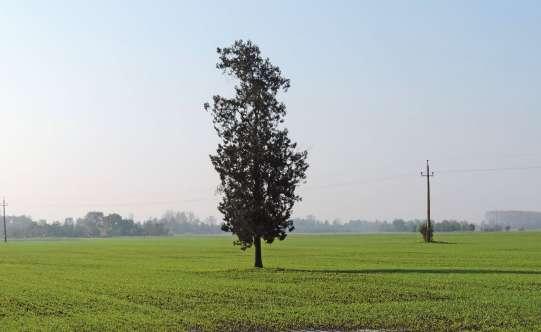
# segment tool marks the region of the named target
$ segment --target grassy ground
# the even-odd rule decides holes
[[[232,238],[223,236],[211,237],[137,238],[52,241],[14,241],[0,247],[0,325],[2,329],[77,330],[164,330],[194,329],[211,330],[357,329],[438,330],[541,330],[541,232],[469,234],[437,234],[437,239],[446,243],[423,244],[417,235],[293,235],[283,242],[263,247],[265,270],[252,270],[252,251],[243,252],[231,246]]]

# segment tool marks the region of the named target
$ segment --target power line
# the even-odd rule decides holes
[[[204,197],[200,196],[181,200],[173,200],[136,202],[100,203],[55,204],[42,204],[33,207],[131,207],[140,206],[169,205],[183,203],[195,203],[213,200],[215,198],[210,196]],[[312,185],[302,186],[302,191],[322,190],[339,187],[385,182],[406,178],[414,178],[418,173],[409,172],[407,173],[401,173],[387,176],[361,179],[357,179],[339,182],[334,182],[318,185]],[[449,174],[491,172],[520,171],[541,169],[541,165],[536,166],[516,167],[488,168],[450,169],[438,171],[441,173]]]
[[[108,203],[87,203],[65,204],[57,204],[53,203],[49,204],[42,204],[33,207],[125,207],[142,206],[165,205],[169,205],[181,203],[193,203],[211,200],[210,197],[203,198],[203,197],[195,198],[180,200],[156,201],[135,202],[135,201],[130,202]]]
[[[417,173],[404,173],[388,176],[369,179],[359,180],[354,180],[339,182],[311,186],[307,186],[306,189],[323,189],[335,187],[348,186],[352,185],[373,183],[382,182],[403,178],[410,177],[414,176]],[[541,169],[541,166],[528,166],[526,167],[516,167],[494,168],[482,168],[460,169],[449,169],[440,171],[440,173],[464,173],[487,172],[507,171],[511,171],[530,170]]]
[[[440,173],[465,173],[486,172],[511,171],[530,170],[541,169],[541,166],[528,166],[524,167],[515,167],[493,168],[484,168],[462,169],[453,169],[441,170]]]
[[[330,183],[318,185],[307,185],[305,190],[321,189],[325,189],[329,188],[346,186],[373,183],[390,181],[396,179],[408,177],[408,178],[412,177],[417,173],[413,173],[405,173],[388,176],[369,179],[362,179],[339,182]]]
[[[410,172],[408,173],[404,173],[381,177],[369,179],[349,180],[350,181],[337,182],[319,185],[307,186],[307,189],[318,188],[327,188],[345,186],[358,184],[362,184],[378,182],[382,182],[408,177],[412,177],[418,173],[414,173]],[[486,172],[508,171],[512,171],[529,170],[541,169],[541,165],[539,166],[513,167],[491,168],[481,168],[459,169],[448,169],[440,171],[440,173],[453,173]]]

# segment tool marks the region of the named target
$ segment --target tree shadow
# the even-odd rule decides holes
[[[456,242],[452,242],[440,241],[436,241],[434,240],[430,243],[439,244],[457,244]]]
[[[511,270],[489,269],[451,269],[447,268],[439,269],[416,269],[414,268],[410,269],[392,268],[370,269],[346,269],[342,270],[336,269],[301,269],[279,268],[265,270],[273,270],[279,272],[303,272],[327,274],[335,274],[339,273],[350,274],[422,274],[501,274],[524,275],[541,275],[541,271],[531,270]]]

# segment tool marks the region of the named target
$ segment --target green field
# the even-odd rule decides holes
[[[3,330],[183,330],[187,329],[212,330],[388,329],[393,330],[541,330],[541,232],[505,233],[437,234],[437,240],[447,243],[423,244],[417,234],[397,235],[292,235],[286,241],[263,247],[265,270],[252,269],[252,251],[243,252],[231,245],[232,238],[227,236],[202,237],[134,238],[46,241],[14,241],[0,245],[0,325]]]

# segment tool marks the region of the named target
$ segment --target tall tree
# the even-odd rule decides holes
[[[217,49],[219,60],[216,66],[225,74],[237,79],[238,83],[234,88],[234,97],[228,98],[218,95],[213,96],[213,107],[207,103],[203,106],[211,113],[215,130],[221,141],[218,145],[216,154],[209,157],[221,180],[219,191],[223,197],[217,208],[224,216],[223,230],[235,234],[239,240],[234,243],[244,249],[255,246],[255,267],[263,267],[261,248],[261,240],[271,244],[275,239],[284,240],[288,231],[295,229],[290,218],[294,204],[302,199],[295,192],[298,185],[306,178],[307,162],[307,152],[296,150],[297,144],[288,137],[288,131],[283,125],[286,109],[285,104],[277,100],[278,93],[287,91],[290,86],[290,80],[283,77],[279,68],[271,63],[268,58],[263,58],[258,46],[249,41],[238,40],[230,47]]]

